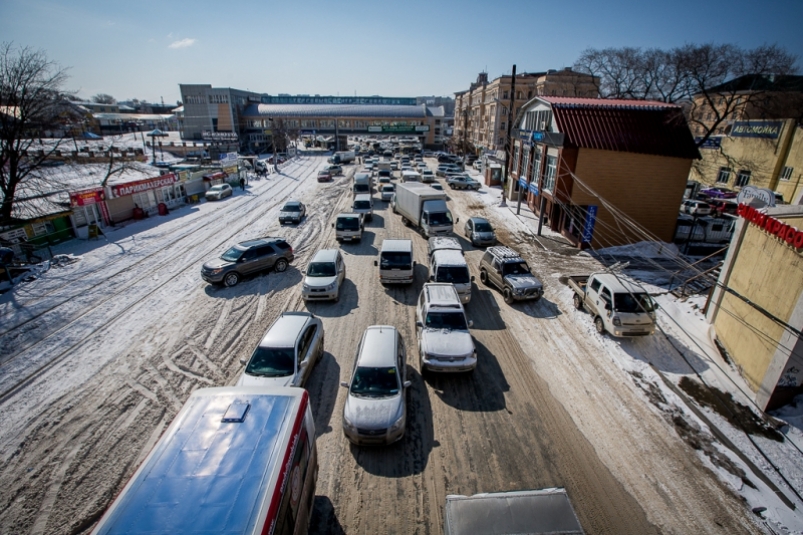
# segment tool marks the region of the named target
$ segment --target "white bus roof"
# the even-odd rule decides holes
[[[170,426],[96,527],[92,534],[142,533],[172,535],[220,533],[233,534],[258,534],[275,518],[278,505],[276,490],[280,493],[282,469],[291,449],[298,441],[292,439],[304,430],[303,421],[309,399],[306,391],[299,388],[219,387],[200,389],[193,392]]]

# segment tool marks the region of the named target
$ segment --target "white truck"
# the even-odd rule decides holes
[[[561,488],[476,494],[472,496],[454,495],[447,495],[444,513],[444,535],[462,535],[482,533],[505,534],[544,534],[583,535],[583,530],[565,490]]]
[[[416,182],[414,183],[401,183],[397,185],[395,194],[392,204],[393,212],[401,215],[404,223],[413,225],[419,228],[422,234],[426,237],[449,235],[453,232],[453,223],[460,220],[453,220],[452,215],[446,204],[446,193],[438,191],[425,184]]]
[[[356,195],[362,194],[366,194],[370,195],[372,192],[372,179],[370,175],[366,173],[355,173],[353,180],[353,194]]]
[[[575,294],[573,298],[574,306],[579,310],[585,309],[592,315],[597,332],[601,334],[607,332],[616,337],[646,336],[654,333],[656,325],[656,304],[645,290],[636,283],[622,276],[607,272],[599,272],[588,275],[573,275],[566,277],[568,286],[574,290]]]
[[[355,160],[356,156],[354,151],[338,151],[329,159],[330,163],[337,164],[346,164],[351,163]]]

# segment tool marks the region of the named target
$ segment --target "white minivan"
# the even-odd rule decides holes
[[[474,277],[470,275],[469,268],[462,251],[442,249],[436,249],[432,254],[430,258],[430,281],[440,283],[449,283],[453,284],[460,298],[461,304],[467,304],[470,300],[471,296],[472,284]]]
[[[342,213],[337,216],[335,221],[332,225],[335,230],[335,237],[338,242],[349,241],[361,241],[364,226],[362,214],[354,213]]]
[[[353,213],[362,214],[366,221],[371,221],[373,217],[373,200],[371,194],[359,194],[354,196],[352,209]]]
[[[409,284],[414,283],[414,274],[415,262],[413,258],[413,251],[412,240],[402,239],[384,239],[382,243],[378,262],[374,260],[374,265],[379,267],[379,279],[382,284],[392,284],[396,283]]]

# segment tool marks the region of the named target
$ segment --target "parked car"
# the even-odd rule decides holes
[[[342,175],[343,174],[343,170],[341,165],[337,164],[331,164],[333,165],[329,165],[328,170],[331,175],[334,176]]]
[[[390,202],[395,192],[395,186],[392,184],[387,184],[382,186],[381,191],[381,200],[383,201]]]
[[[213,186],[208,190],[206,191],[205,196],[206,200],[210,201],[213,200],[220,200],[226,197],[232,196],[233,192],[232,187],[228,184],[220,184]]]
[[[515,301],[528,299],[537,300],[543,296],[543,286],[540,280],[533,275],[524,259],[514,250],[505,246],[494,246],[487,248],[480,262],[480,279],[483,284],[495,286],[501,290],[506,304],[511,304]]]
[[[203,264],[201,272],[202,278],[207,282],[214,284],[223,284],[228,287],[234,286],[246,275],[271,269],[277,272],[284,272],[294,258],[293,248],[281,237],[265,237],[239,243],[229,249],[219,257]]]
[[[314,366],[320,359],[324,351],[324,328],[320,319],[309,312],[284,312],[275,320],[261,340],[248,360],[243,359],[239,361],[246,366],[236,385],[237,386],[289,386],[304,387]]]
[[[359,344],[353,370],[349,381],[340,383],[348,392],[343,412],[343,430],[346,437],[353,443],[359,445],[374,445],[391,444],[401,439],[405,431],[407,410],[406,401],[406,391],[411,385],[406,376],[406,348],[402,337],[396,328],[388,325],[376,325],[367,327]]]
[[[420,179],[422,183],[431,183],[435,182],[435,176],[433,172],[428,168],[424,167],[420,173]]]
[[[434,182],[428,185],[432,188],[438,191],[444,191],[443,188],[443,186],[438,182]]]
[[[464,227],[465,236],[469,239],[474,246],[491,246],[495,245],[496,237],[493,229],[490,223],[487,219],[479,217],[470,217],[467,221]]]
[[[711,199],[706,202],[710,205],[712,214],[715,214],[719,216],[727,215],[736,216],[738,208],[738,203],[732,200],[724,199]]]
[[[695,200],[688,199],[683,201],[681,205],[681,212],[689,214],[695,216],[702,216],[711,214],[711,206],[706,202]]]
[[[291,223],[299,224],[306,214],[306,208],[304,204],[299,201],[292,200],[285,203],[279,214],[279,220],[280,224]]]
[[[468,175],[464,174],[455,174],[447,177],[446,182],[453,189],[466,189],[479,190],[481,186],[479,182],[475,180]]]
[[[332,181],[333,178],[329,170],[322,170],[318,172],[317,179],[318,182],[328,182]]]
[[[479,160],[475,160],[473,164],[474,169],[478,171],[481,171],[482,167],[482,161],[478,159]]]
[[[332,300],[336,302],[339,300],[341,288],[346,274],[346,267],[340,251],[336,249],[326,249],[317,252],[308,266],[303,272],[305,276],[302,286],[302,297],[305,302],[311,300]]]

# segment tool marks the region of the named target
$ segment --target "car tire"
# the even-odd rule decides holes
[[[503,295],[505,303],[509,305],[513,303],[514,301],[513,297],[512,292],[509,288],[505,288],[503,291]]]
[[[574,306],[577,310],[581,310],[583,309],[583,305],[582,301],[580,297],[576,292],[573,298],[573,299],[573,302]]]
[[[597,315],[594,322],[597,333],[602,334],[606,333],[604,323],[601,317]]]
[[[287,269],[288,265],[288,263],[285,259],[281,258],[279,259],[278,259],[274,265],[274,270],[277,272],[283,272]]]
[[[236,272],[230,272],[225,275],[223,280],[225,287],[232,287],[238,284],[240,280],[240,275]]]
[[[487,286],[488,284],[488,277],[487,273],[483,268],[480,273],[480,280],[483,284]]]

